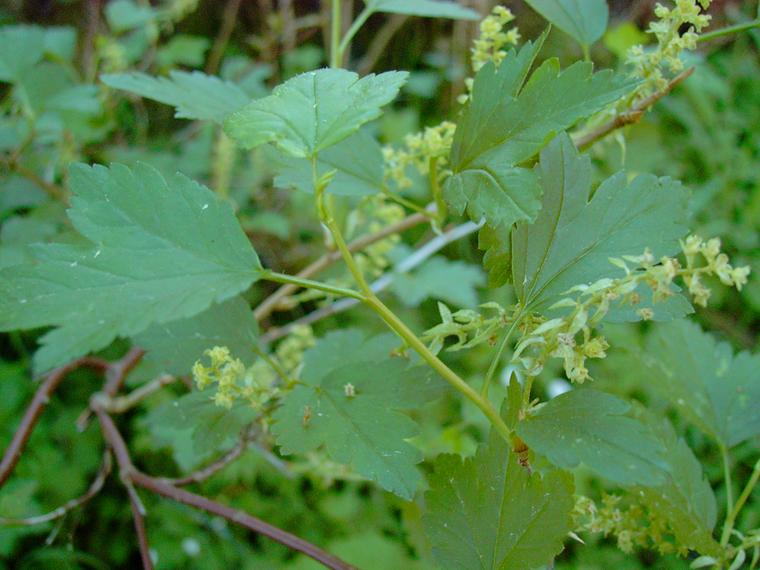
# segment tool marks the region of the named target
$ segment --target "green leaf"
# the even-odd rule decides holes
[[[703,554],[720,554],[721,548],[713,537],[713,530],[716,524],[717,512],[716,499],[709,482],[704,475],[701,465],[685,441],[677,436],[673,428],[667,420],[657,420],[653,426],[665,449],[665,458],[668,464],[668,474],[665,484],[654,488],[640,488],[638,495],[651,512],[656,512],[667,520],[674,534],[678,544]]]
[[[529,447],[559,467],[571,469],[582,463],[600,476],[620,485],[636,485],[655,486],[664,483],[667,475],[667,465],[663,459],[664,447],[653,435],[650,429],[638,420],[624,415],[631,409],[630,404],[613,395],[590,389],[570,390],[549,401],[535,413],[517,425],[517,432]]]
[[[488,445],[482,445],[475,456],[463,461],[456,455],[442,455],[435,461],[435,471],[430,480],[430,490],[425,495],[426,511],[423,520],[436,559],[441,568],[448,570],[498,569],[503,570],[535,568],[544,564],[561,551],[564,538],[571,529],[570,514],[574,504],[572,474],[555,470],[543,475],[537,472],[531,473],[519,464],[516,456],[499,436],[492,433]]]
[[[588,202],[591,189],[591,166],[588,156],[580,155],[566,134],[555,139],[542,153],[540,164],[537,169],[544,190],[541,211],[534,224],[522,223],[515,228],[512,238],[512,270],[516,293],[521,303],[535,311],[544,310],[561,298],[567,290],[580,283],[591,283],[603,277],[619,275],[620,271],[609,262],[609,258],[624,255],[641,255],[648,246],[656,258],[678,251],[678,239],[688,232],[684,222],[687,216],[686,193],[680,183],[667,178],[657,178],[651,175],[641,175],[628,184],[625,174],[621,173],[605,180]]]
[[[671,404],[686,418],[721,444],[731,447],[760,434],[760,416],[757,412],[757,404],[760,399],[760,355],[743,352],[735,354],[728,343],[718,342],[710,335],[702,331],[697,324],[685,320],[681,320],[656,327],[648,342],[644,358],[652,387],[670,400]]]
[[[175,455],[182,468],[191,469],[214,453],[219,453],[232,446],[240,436],[242,429],[256,418],[257,412],[249,405],[241,401],[236,402],[231,409],[215,405],[212,399],[214,388],[202,391],[195,390],[176,399],[168,402],[150,412],[145,421],[152,435],[159,441],[173,447],[176,441]],[[183,448],[188,436],[192,444],[190,448]]]
[[[363,196],[377,193],[383,189],[383,160],[381,146],[372,136],[360,130],[355,134],[320,153],[317,162],[317,172],[320,177],[330,171],[336,172],[326,190],[336,195]],[[276,174],[275,185],[282,187],[292,187],[308,193],[313,193],[312,171],[311,162],[302,158],[289,156],[268,145],[267,149],[267,157]]]
[[[593,74],[591,63],[578,62],[561,73],[557,59],[548,59],[525,81],[545,37],[545,33],[534,43],[527,42],[517,54],[512,49],[498,69],[490,62],[476,74],[471,100],[459,123],[455,135],[451,155],[452,174],[445,182],[444,196],[455,212],[466,211],[475,222],[484,217],[489,225],[510,227],[517,221],[534,221],[539,210],[541,189],[533,171],[519,165],[531,159],[559,132],[572,126],[578,121],[595,113],[630,91],[633,84],[608,70]]]
[[[156,56],[157,61],[161,66],[168,67],[172,67],[178,65],[184,65],[193,67],[202,66],[205,59],[205,54],[212,42],[206,37],[183,34],[177,34],[170,39],[165,45],[158,49]]]
[[[171,71],[168,77],[154,77],[138,72],[101,75],[101,81],[112,88],[124,90],[162,103],[176,107],[175,116],[179,118],[205,120],[209,120],[221,123],[225,118],[245,105],[250,100],[244,91],[234,84],[214,76],[210,76],[198,71],[191,72]]]
[[[22,72],[31,68],[42,59],[45,52],[45,44],[46,34],[44,29],[36,26],[18,25],[14,26],[3,26],[0,30],[0,81],[11,82],[16,81]]]
[[[423,367],[411,367],[404,358],[388,356],[399,341],[391,334],[368,338],[354,329],[329,333],[305,354],[301,384],[287,395],[282,406],[275,412],[273,430],[283,454],[305,453],[324,446],[332,459],[340,463],[351,464],[358,473],[377,482],[386,489],[409,500],[414,494],[421,479],[415,465],[422,460],[421,453],[405,441],[417,434],[416,424],[399,410],[421,405],[439,393],[441,383]],[[348,395],[349,385],[353,386],[354,396]]]
[[[395,97],[407,76],[407,72],[388,72],[377,75],[372,74],[361,78],[355,73],[341,69],[322,69],[298,75],[275,88],[272,95],[252,102],[225,120],[225,130],[230,137],[245,148],[252,148],[265,143],[273,143],[284,152],[296,157],[313,157],[319,152],[338,143],[357,131],[360,126],[380,116],[380,108],[388,103]]]
[[[435,17],[455,19],[476,20],[482,18],[476,11],[466,8],[453,1],[441,0],[365,0],[366,9],[376,12],[382,12],[402,14],[426,17]]]
[[[526,0],[526,3],[539,13],[548,21],[572,37],[582,45],[589,46],[602,37],[606,29],[609,17],[609,10],[606,0]]]
[[[415,307],[428,298],[439,299],[458,306],[471,308],[479,304],[476,288],[485,285],[484,275],[478,266],[459,261],[452,261],[442,256],[434,256],[412,272],[394,272],[390,288],[407,307]],[[403,258],[412,253],[410,248],[397,246],[394,256]]]
[[[156,16],[154,9],[149,5],[138,4],[132,0],[115,0],[106,4],[105,13],[106,19],[111,30],[117,33],[123,32],[149,25]]]
[[[257,341],[258,325],[248,304],[241,296],[235,296],[222,303],[214,304],[204,311],[192,317],[154,325],[133,338],[134,344],[144,349],[146,353],[139,367],[142,376],[154,377],[163,374],[180,375],[189,374],[195,361],[201,358],[204,350],[216,346],[227,346],[235,357],[241,359],[246,366],[252,365],[257,356],[253,349]]]
[[[482,263],[488,275],[488,286],[492,288],[497,288],[511,281],[511,256],[510,229],[503,227],[494,228],[486,225],[479,230],[478,237],[478,248],[485,251]]]
[[[75,165],[70,170],[70,187],[73,193],[68,218],[84,238],[74,243],[43,244],[33,248],[36,263],[15,266],[0,271],[0,331],[53,326],[61,327],[42,337],[43,348],[35,355],[37,370],[42,371],[64,363],[70,359],[107,346],[117,336],[132,337],[151,325],[191,316],[248,288],[259,276],[260,264],[257,256],[238,224],[231,207],[206,188],[179,174],[167,181],[152,167],[139,163],[133,170],[119,164],[111,167]]]

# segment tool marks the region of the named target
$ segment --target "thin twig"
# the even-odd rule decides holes
[[[186,476],[178,478],[162,478],[159,480],[177,487],[203,482],[239,458],[247,448],[250,441],[248,437],[242,436],[235,446],[217,460],[207,466],[192,473]]]
[[[403,232],[408,229],[429,221],[429,217],[423,214],[415,213],[402,220],[375,233],[361,237],[347,245],[352,253],[363,249],[374,243],[391,235]],[[260,322],[270,315],[282,302],[286,298],[298,290],[298,286],[287,284],[282,286],[258,305],[254,311],[255,318]],[[295,277],[306,279],[326,269],[341,259],[341,254],[337,251],[331,251],[313,262],[298,273]]]
[[[303,553],[333,570],[356,570],[352,566],[312,544],[298,537],[265,522],[244,512],[221,504],[204,497],[179,488],[161,479],[150,476],[137,470],[132,463],[127,447],[113,420],[103,406],[104,400],[103,395],[95,395],[91,401],[91,405],[100,423],[103,436],[113,451],[120,469],[122,478],[135,485],[178,502],[183,503],[222,517],[232,522],[268,537],[292,549]]]
[[[73,510],[79,507],[97,495],[101,490],[107,477],[111,470],[112,464],[112,460],[110,452],[106,451],[98,473],[84,494],[67,502],[55,509],[45,514],[24,518],[6,518],[0,517],[0,526],[34,526],[50,522],[63,517]]]
[[[106,381],[102,393],[109,400],[113,399],[121,388],[127,376],[141,360],[145,353],[140,347],[132,347],[124,357],[108,366],[106,370]],[[91,408],[86,408],[76,421],[77,428],[80,432],[85,430],[89,422],[92,412]]]
[[[224,10],[222,18],[222,22],[217,36],[212,47],[205,69],[206,73],[212,75],[216,73],[223,57],[225,49],[232,33],[242,0],[229,0]]]
[[[42,189],[47,194],[52,198],[58,200],[63,200],[66,194],[65,190],[61,187],[44,179],[32,170],[16,162],[9,166],[11,170],[26,178]]]
[[[179,380],[174,376],[164,374],[130,392],[126,395],[113,398],[107,403],[107,410],[111,413],[123,413],[134,407],[139,403],[164,387]]]
[[[108,370],[108,362],[96,358],[86,357],[74,361],[49,373],[37,390],[22,419],[0,463],[0,488],[12,473],[42,413],[49,402],[52,395],[66,377],[72,372],[82,367],[87,367],[102,371]]]
[[[125,486],[127,490],[135,529],[138,540],[139,549],[144,570],[153,570],[153,562],[150,553],[150,548],[145,525],[145,518],[146,512],[140,500],[130,478],[130,479],[125,481]]]
[[[370,288],[375,294],[390,286],[396,274],[409,272],[450,243],[473,233],[482,227],[483,223],[466,222],[431,240],[397,265],[392,272],[388,272],[371,284]],[[260,340],[265,344],[275,341],[290,333],[294,327],[301,325],[309,325],[328,317],[349,309],[359,304],[358,300],[349,298],[340,300],[314,311],[295,321],[283,327],[270,329]]]
[[[646,111],[660,100],[671,92],[675,87],[693,74],[696,68],[692,67],[677,75],[662,89],[652,94],[633,105],[630,109],[618,114],[607,122],[587,133],[581,135],[574,139],[575,145],[580,149],[585,148],[614,131],[628,125],[634,124],[640,121]]]

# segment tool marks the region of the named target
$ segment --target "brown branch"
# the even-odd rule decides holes
[[[186,504],[219,516],[255,532],[262,534],[284,545],[293,550],[299,551],[325,566],[334,570],[356,570],[353,566],[322,550],[310,543],[298,537],[269,524],[244,512],[210,500],[204,497],[173,486],[169,484],[140,472],[135,472],[132,476],[133,481],[138,485],[175,501]]]
[[[209,478],[239,458],[247,448],[250,441],[248,436],[244,435],[233,448],[209,465],[186,476],[178,478],[161,478],[160,480],[164,482],[177,487],[202,482]]]
[[[628,110],[618,114],[607,122],[601,125],[593,130],[578,137],[574,141],[577,148],[581,149],[585,148],[614,131],[623,127],[639,122],[647,110],[672,91],[675,87],[693,74],[696,68],[692,67],[677,75],[662,89],[654,93],[643,99],[634,105]]]
[[[170,375],[164,374],[130,392],[124,396],[114,397],[108,401],[106,408],[109,413],[123,413],[134,407],[139,403],[164,387],[177,381],[178,378]]]
[[[108,365],[106,369],[106,381],[102,393],[109,401],[115,397],[122,386],[127,376],[141,360],[145,353],[140,347],[133,347],[128,351],[126,355],[119,360]],[[86,408],[76,421],[77,430],[84,431],[88,425],[92,412],[91,408]]]
[[[123,480],[128,493],[134,526],[138,540],[139,549],[142,563],[144,570],[153,570],[153,563],[150,554],[150,550],[145,523],[145,510],[130,479]]]
[[[110,452],[106,451],[100,468],[96,476],[84,494],[67,502],[55,509],[45,514],[24,518],[6,518],[0,517],[0,526],[33,526],[46,523],[63,517],[71,511],[79,507],[97,495],[101,490],[107,477],[111,471],[112,461]]]
[[[52,198],[58,200],[63,200],[66,194],[65,190],[61,187],[44,179],[32,170],[18,163],[14,163],[10,168],[20,175],[26,178],[42,189],[47,194]]]
[[[312,544],[298,537],[265,522],[244,512],[216,502],[204,497],[179,488],[164,480],[150,476],[137,470],[132,463],[127,447],[113,420],[104,408],[105,397],[101,394],[92,397],[91,406],[99,421],[105,439],[113,451],[120,469],[122,480],[178,502],[183,503],[222,517],[232,522],[273,539],[291,549],[301,552],[333,570],[356,570],[352,566]],[[142,514],[138,513],[140,520],[142,520]]]
[[[361,237],[350,243],[348,247],[351,252],[359,251],[380,240],[394,234],[402,232],[408,229],[429,221],[429,217],[421,213],[415,213],[398,222],[375,233]],[[258,305],[254,311],[255,318],[260,322],[270,315],[279,305],[283,300],[298,290],[298,286],[287,284],[280,287],[271,295]],[[296,277],[306,279],[320,272],[334,264],[342,258],[339,251],[331,251],[316,260],[299,272]]]
[[[12,473],[42,413],[49,402],[52,395],[66,377],[75,370],[82,367],[87,367],[102,371],[108,370],[108,362],[96,358],[86,357],[74,361],[49,373],[37,390],[0,462],[0,488]]]

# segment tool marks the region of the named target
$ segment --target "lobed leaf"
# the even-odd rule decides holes
[[[716,498],[699,462],[685,441],[677,436],[673,428],[667,420],[660,420],[654,426],[658,437],[663,444],[669,472],[663,485],[656,487],[639,489],[639,496],[647,507],[667,520],[678,544],[702,554],[720,555],[721,547],[713,537],[713,530],[716,524],[717,512]]]
[[[471,219],[477,221],[484,217],[491,227],[503,226],[507,228],[520,221],[530,222],[535,219],[541,206],[541,189],[534,171],[520,165],[531,159],[559,132],[572,126],[578,121],[595,113],[630,91],[634,84],[608,71],[593,74],[591,63],[578,62],[561,73],[557,59],[548,59],[525,81],[545,38],[545,33],[534,43],[527,42],[519,52],[512,50],[498,68],[492,63],[487,64],[476,74],[471,100],[457,127],[451,154],[452,175],[445,181],[444,196],[454,211],[461,213],[466,210]]]
[[[153,77],[144,73],[136,72],[117,74],[105,74],[100,77],[101,81],[112,88],[124,90],[171,106],[176,107],[175,117],[196,120],[209,120],[220,123],[228,116],[248,103],[249,99],[243,90],[234,84],[214,76],[210,76],[198,71],[189,72],[171,71],[168,77]]]
[[[589,46],[601,38],[606,30],[609,17],[609,10],[606,0],[527,0],[525,2],[548,21],[572,37],[582,45]]]
[[[321,69],[297,75],[275,88],[270,96],[253,101],[225,120],[225,132],[243,148],[252,148],[267,143],[273,143],[284,152],[296,157],[312,158],[319,152],[336,144],[354,133],[364,124],[380,116],[380,108],[390,102],[396,95],[408,76],[407,72],[388,72],[377,75],[372,74],[361,78],[355,73],[341,69]]]
[[[564,538],[571,529],[570,514],[574,505],[572,474],[560,471],[551,471],[543,475],[537,472],[531,473],[519,464],[516,456],[499,436],[492,433],[488,445],[482,445],[475,456],[464,460],[454,455],[442,455],[436,460],[434,473],[430,478],[430,490],[425,494],[426,510],[423,520],[427,534],[432,544],[434,556],[441,568],[448,570],[504,570],[534,568],[547,563],[561,551]]]
[[[686,193],[679,182],[642,174],[628,184],[625,174],[617,174],[603,182],[588,202],[591,191],[591,165],[588,156],[580,155],[569,137],[564,134],[555,139],[542,153],[537,171],[543,188],[542,208],[534,223],[521,223],[514,229],[512,237],[512,271],[516,293],[521,303],[535,311],[544,310],[561,298],[567,290],[580,283],[592,283],[600,278],[619,274],[619,270],[609,262],[609,258],[624,255],[640,255],[648,246],[656,257],[673,253],[679,249],[678,240],[688,231],[685,223],[687,215]],[[691,311],[687,303],[686,312]]]
[[[205,310],[191,317],[154,325],[133,337],[134,344],[144,349],[146,353],[134,375],[155,377],[161,374],[182,375],[189,374],[194,363],[202,357],[204,350],[216,346],[226,346],[236,358],[240,358],[245,365],[251,365],[257,357],[253,349],[257,341],[258,325],[248,304],[241,296],[235,296],[221,303],[215,303]]]
[[[327,187],[327,191],[334,194],[352,196],[362,196],[374,194],[383,189],[383,159],[380,144],[366,132],[360,131],[318,154],[317,169],[318,177],[334,170],[334,176]],[[267,155],[275,173],[275,185],[282,187],[292,187],[308,193],[313,193],[312,166],[308,160],[290,156],[271,147],[265,147],[268,151]]]
[[[402,358],[391,358],[390,353],[399,342],[391,334],[368,338],[358,331],[344,330],[329,333],[305,354],[302,383],[286,396],[282,406],[275,412],[272,430],[284,454],[305,453],[324,446],[331,458],[339,463],[350,464],[362,475],[377,482],[385,489],[410,500],[419,485],[420,477],[415,465],[422,460],[421,453],[405,441],[417,434],[416,424],[400,410],[423,404],[440,393],[441,385],[426,368],[412,367]]]
[[[576,467],[582,463],[600,476],[620,485],[633,485],[656,486],[664,483],[668,473],[668,466],[663,457],[666,450],[648,427],[638,420],[624,415],[630,411],[630,405],[616,396],[591,389],[570,390],[549,401],[517,425],[517,432],[530,448],[544,456],[556,466],[568,469]]]
[[[760,399],[760,355],[743,352],[735,354],[728,343],[718,342],[710,335],[702,331],[697,324],[684,320],[680,320],[657,327],[649,338],[646,354],[644,358],[653,388],[669,399],[672,405],[690,421],[721,444],[731,447],[760,434],[760,416],[757,412],[757,403]]]
[[[118,336],[134,336],[153,324],[189,317],[248,288],[258,278],[260,267],[258,257],[238,224],[231,207],[206,188],[179,174],[167,181],[154,168],[139,163],[133,170],[119,164],[110,167],[75,165],[70,169],[70,185],[73,195],[68,217],[83,237],[72,243],[41,244],[33,248],[34,262],[6,268],[0,272],[0,331],[53,326],[59,327],[42,337],[43,346],[35,356],[35,366],[40,372],[92,351],[103,348]]]

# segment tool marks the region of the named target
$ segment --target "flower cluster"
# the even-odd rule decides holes
[[[498,4],[493,9],[490,15],[481,21],[479,37],[474,40],[471,50],[473,71],[478,72],[487,62],[492,61],[498,66],[508,54],[503,48],[509,45],[516,45],[521,37],[518,30],[515,26],[505,32],[505,27],[514,20],[514,16],[510,10]]]
[[[640,284],[650,288],[652,301],[655,305],[675,294],[674,280],[680,278],[697,305],[705,306],[711,292],[701,281],[702,276],[716,276],[725,284],[740,289],[747,281],[749,267],[732,267],[726,254],[720,252],[720,240],[716,238],[706,241],[696,236],[690,236],[680,244],[686,261],[685,268],[676,258],[664,257],[657,261],[649,249],[639,256],[627,256],[609,261],[626,272],[622,278],[603,278],[589,285],[578,285],[567,292],[570,296],[561,300],[550,308],[551,311],[569,309],[566,314],[550,319],[537,315],[529,316],[522,325],[523,336],[513,353],[513,361],[520,363],[528,375],[538,375],[549,358],[562,358],[567,379],[581,383],[590,379],[585,360],[605,357],[608,344],[605,338],[594,334],[594,330],[611,310],[613,303],[620,307],[638,307],[641,303]],[[655,317],[654,307],[640,307],[635,310],[640,319],[649,320]],[[703,259],[704,265],[698,264],[698,259]]]
[[[514,16],[510,10],[498,4],[487,17],[481,22],[479,35],[473,42],[471,62],[473,71],[477,73],[487,62],[491,61],[498,67],[508,54],[504,48],[509,45],[516,46],[521,37],[516,26],[504,32],[505,26],[514,20]],[[469,100],[475,79],[470,77],[465,80],[466,93],[459,96],[458,102],[464,104]]]
[[[431,161],[435,160],[438,166],[445,165],[452,146],[456,125],[451,122],[445,121],[435,127],[427,127],[424,131],[406,136],[403,147],[396,149],[387,145],[383,150],[385,165],[385,178],[394,181],[399,190],[410,187],[412,183],[407,174],[407,169],[411,166],[424,176],[429,174]]]
[[[628,63],[633,66],[635,75],[645,80],[641,87],[637,90],[637,96],[643,97],[664,87],[667,83],[663,70],[666,66],[670,73],[677,73],[683,69],[683,63],[679,56],[683,51],[696,49],[698,35],[710,22],[710,16],[701,12],[709,7],[711,0],[675,0],[674,8],[668,8],[658,3],[654,12],[658,20],[651,23],[648,32],[654,34],[658,43],[657,47],[651,50],[646,50],[640,45],[633,46],[628,55]],[[682,34],[678,31],[684,26],[688,26],[687,31]]]
[[[247,368],[241,360],[233,357],[228,347],[216,346],[203,352],[210,360],[208,366],[199,360],[193,366],[192,373],[198,389],[203,390],[213,385],[217,388],[212,398],[216,405],[230,409],[236,401],[243,401],[257,409],[262,409],[267,403],[281,395],[283,382],[287,388],[299,373],[305,350],[314,345],[315,341],[311,328],[298,325],[277,347],[274,354],[259,359]]]
[[[442,322],[426,331],[422,336],[422,340],[428,344],[431,351],[436,354],[440,352],[447,338],[456,337],[456,342],[446,350],[453,351],[474,347],[484,343],[493,345],[497,340],[498,331],[508,325],[514,320],[500,304],[493,302],[482,304],[481,307],[494,313],[494,316],[487,317],[477,311],[469,309],[459,310],[453,313],[445,304],[439,302],[438,307]]]
[[[699,236],[691,235],[681,245],[687,264],[687,271],[683,278],[695,303],[701,306],[705,306],[710,295],[710,291],[703,283],[701,279],[702,275],[717,276],[724,285],[736,287],[738,291],[746,284],[750,270],[749,266],[734,267],[730,264],[728,256],[721,252],[721,242],[719,238],[713,238],[704,242]],[[699,267],[696,262],[701,258],[705,264]]]
[[[624,552],[630,554],[635,547],[654,548],[661,554],[676,553],[685,557],[689,550],[683,546],[676,546],[668,521],[658,513],[638,505],[622,506],[620,496],[604,494],[602,498],[602,505],[598,506],[592,499],[584,496],[577,496],[575,506],[572,514],[576,532],[601,533],[605,536],[614,536],[617,540],[617,546]]]

